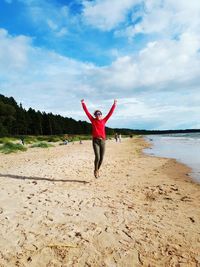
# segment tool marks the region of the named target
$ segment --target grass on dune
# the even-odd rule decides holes
[[[40,147],[41,148],[45,148],[52,147],[54,146],[45,142],[38,142],[40,143],[36,143],[31,146],[31,148]]]
[[[43,142],[57,142],[63,139],[62,138],[61,136],[55,136],[51,135],[53,136],[38,136],[36,137],[38,141]]]
[[[34,136],[25,136],[24,139],[24,143],[26,144],[30,144],[34,143],[38,141],[36,137]]]
[[[42,143],[40,142],[54,143],[62,141],[67,140],[70,142],[74,142],[82,140],[87,140],[91,139],[91,136],[89,135],[84,135],[68,134],[64,134],[62,135],[49,135],[51,136],[45,135],[32,136],[30,135],[21,135],[6,137],[0,137],[0,144],[4,144],[10,142],[16,143],[21,141],[23,138],[24,143],[27,144]]]
[[[13,142],[18,141],[18,138],[12,137],[1,137],[0,140],[0,144],[10,143]]]
[[[87,140],[91,139],[91,136],[87,135],[70,135],[66,138],[71,142],[74,142],[82,140]]]
[[[4,153],[5,154],[13,153],[19,151],[26,151],[27,149],[27,148],[20,144],[16,144],[9,142],[5,143],[0,147],[0,152]]]

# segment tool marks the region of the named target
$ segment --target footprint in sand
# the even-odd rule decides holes
[[[189,217],[189,218],[193,224],[194,222],[195,224],[195,221],[193,217]]]
[[[183,196],[180,200],[186,202],[192,202],[192,198],[187,196]]]

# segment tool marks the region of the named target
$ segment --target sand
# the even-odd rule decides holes
[[[148,145],[142,138],[133,138],[131,139],[123,139],[121,143],[117,143],[113,140],[108,140],[106,144],[106,153],[101,172],[101,177],[97,179],[93,177],[93,162],[94,158],[91,141],[84,141],[82,145],[78,143],[44,149],[38,148],[31,148],[26,152],[7,155],[0,154],[0,266],[60,267],[83,266],[100,267],[107,266],[111,267],[158,266],[200,266],[200,187],[189,179],[189,168],[171,159],[153,157],[142,153],[142,149]]]

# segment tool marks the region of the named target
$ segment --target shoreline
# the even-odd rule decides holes
[[[195,143],[198,139],[195,138],[195,135],[193,138],[184,137],[187,138],[183,140],[180,138],[185,138],[183,137],[177,136],[179,137],[172,136],[166,137],[170,139],[169,141],[166,141],[164,135],[157,137],[152,136],[146,137],[144,137],[146,141],[151,143],[149,144],[152,144],[151,151],[150,149],[146,151],[147,154],[159,157],[169,158],[174,159],[178,162],[184,164],[190,168],[190,176],[193,181],[198,184],[200,184],[200,177],[199,173],[200,169],[199,168],[198,159],[200,155],[196,152],[200,149],[199,143],[195,144]],[[147,139],[150,138],[150,140]]]
[[[146,155],[150,157],[164,159],[169,161],[167,165],[166,163],[165,170],[166,173],[169,177],[174,176],[174,179],[182,179],[184,178],[186,182],[191,182],[195,184],[199,185],[199,182],[195,180],[192,176],[193,168],[188,165],[176,159],[168,157],[158,156],[154,154],[147,153],[144,151],[143,150],[144,155]],[[144,147],[144,149],[153,147],[152,146],[152,145],[148,140],[143,137],[145,143],[146,141],[147,145],[147,146]],[[175,178],[174,169],[173,171],[174,167],[177,171],[178,169],[178,176],[177,178],[177,174]],[[175,166],[172,168],[171,164]],[[169,167],[171,168],[168,168]]]
[[[198,251],[200,247],[200,220],[199,207],[200,199],[199,184],[194,183],[187,174],[191,169],[173,159],[155,157],[147,154],[142,150],[149,145],[143,137],[135,137],[131,139],[122,139],[122,143],[117,143],[113,140],[108,140],[106,144],[106,153],[99,180],[93,177],[93,162],[94,158],[91,141],[84,141],[82,145],[77,143],[45,149],[36,148],[16,154],[8,155],[0,155],[1,164],[0,169],[0,212],[1,226],[0,233],[2,237],[0,241],[0,263],[1,267],[24,266],[36,267],[55,266],[88,266],[95,267],[104,266],[108,267],[119,266],[178,266],[197,266],[200,262]]]

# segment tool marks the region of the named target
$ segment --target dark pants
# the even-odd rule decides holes
[[[105,140],[96,138],[93,138],[93,147],[95,155],[95,159],[94,164],[95,171],[99,170],[100,167],[102,163],[105,151]]]

